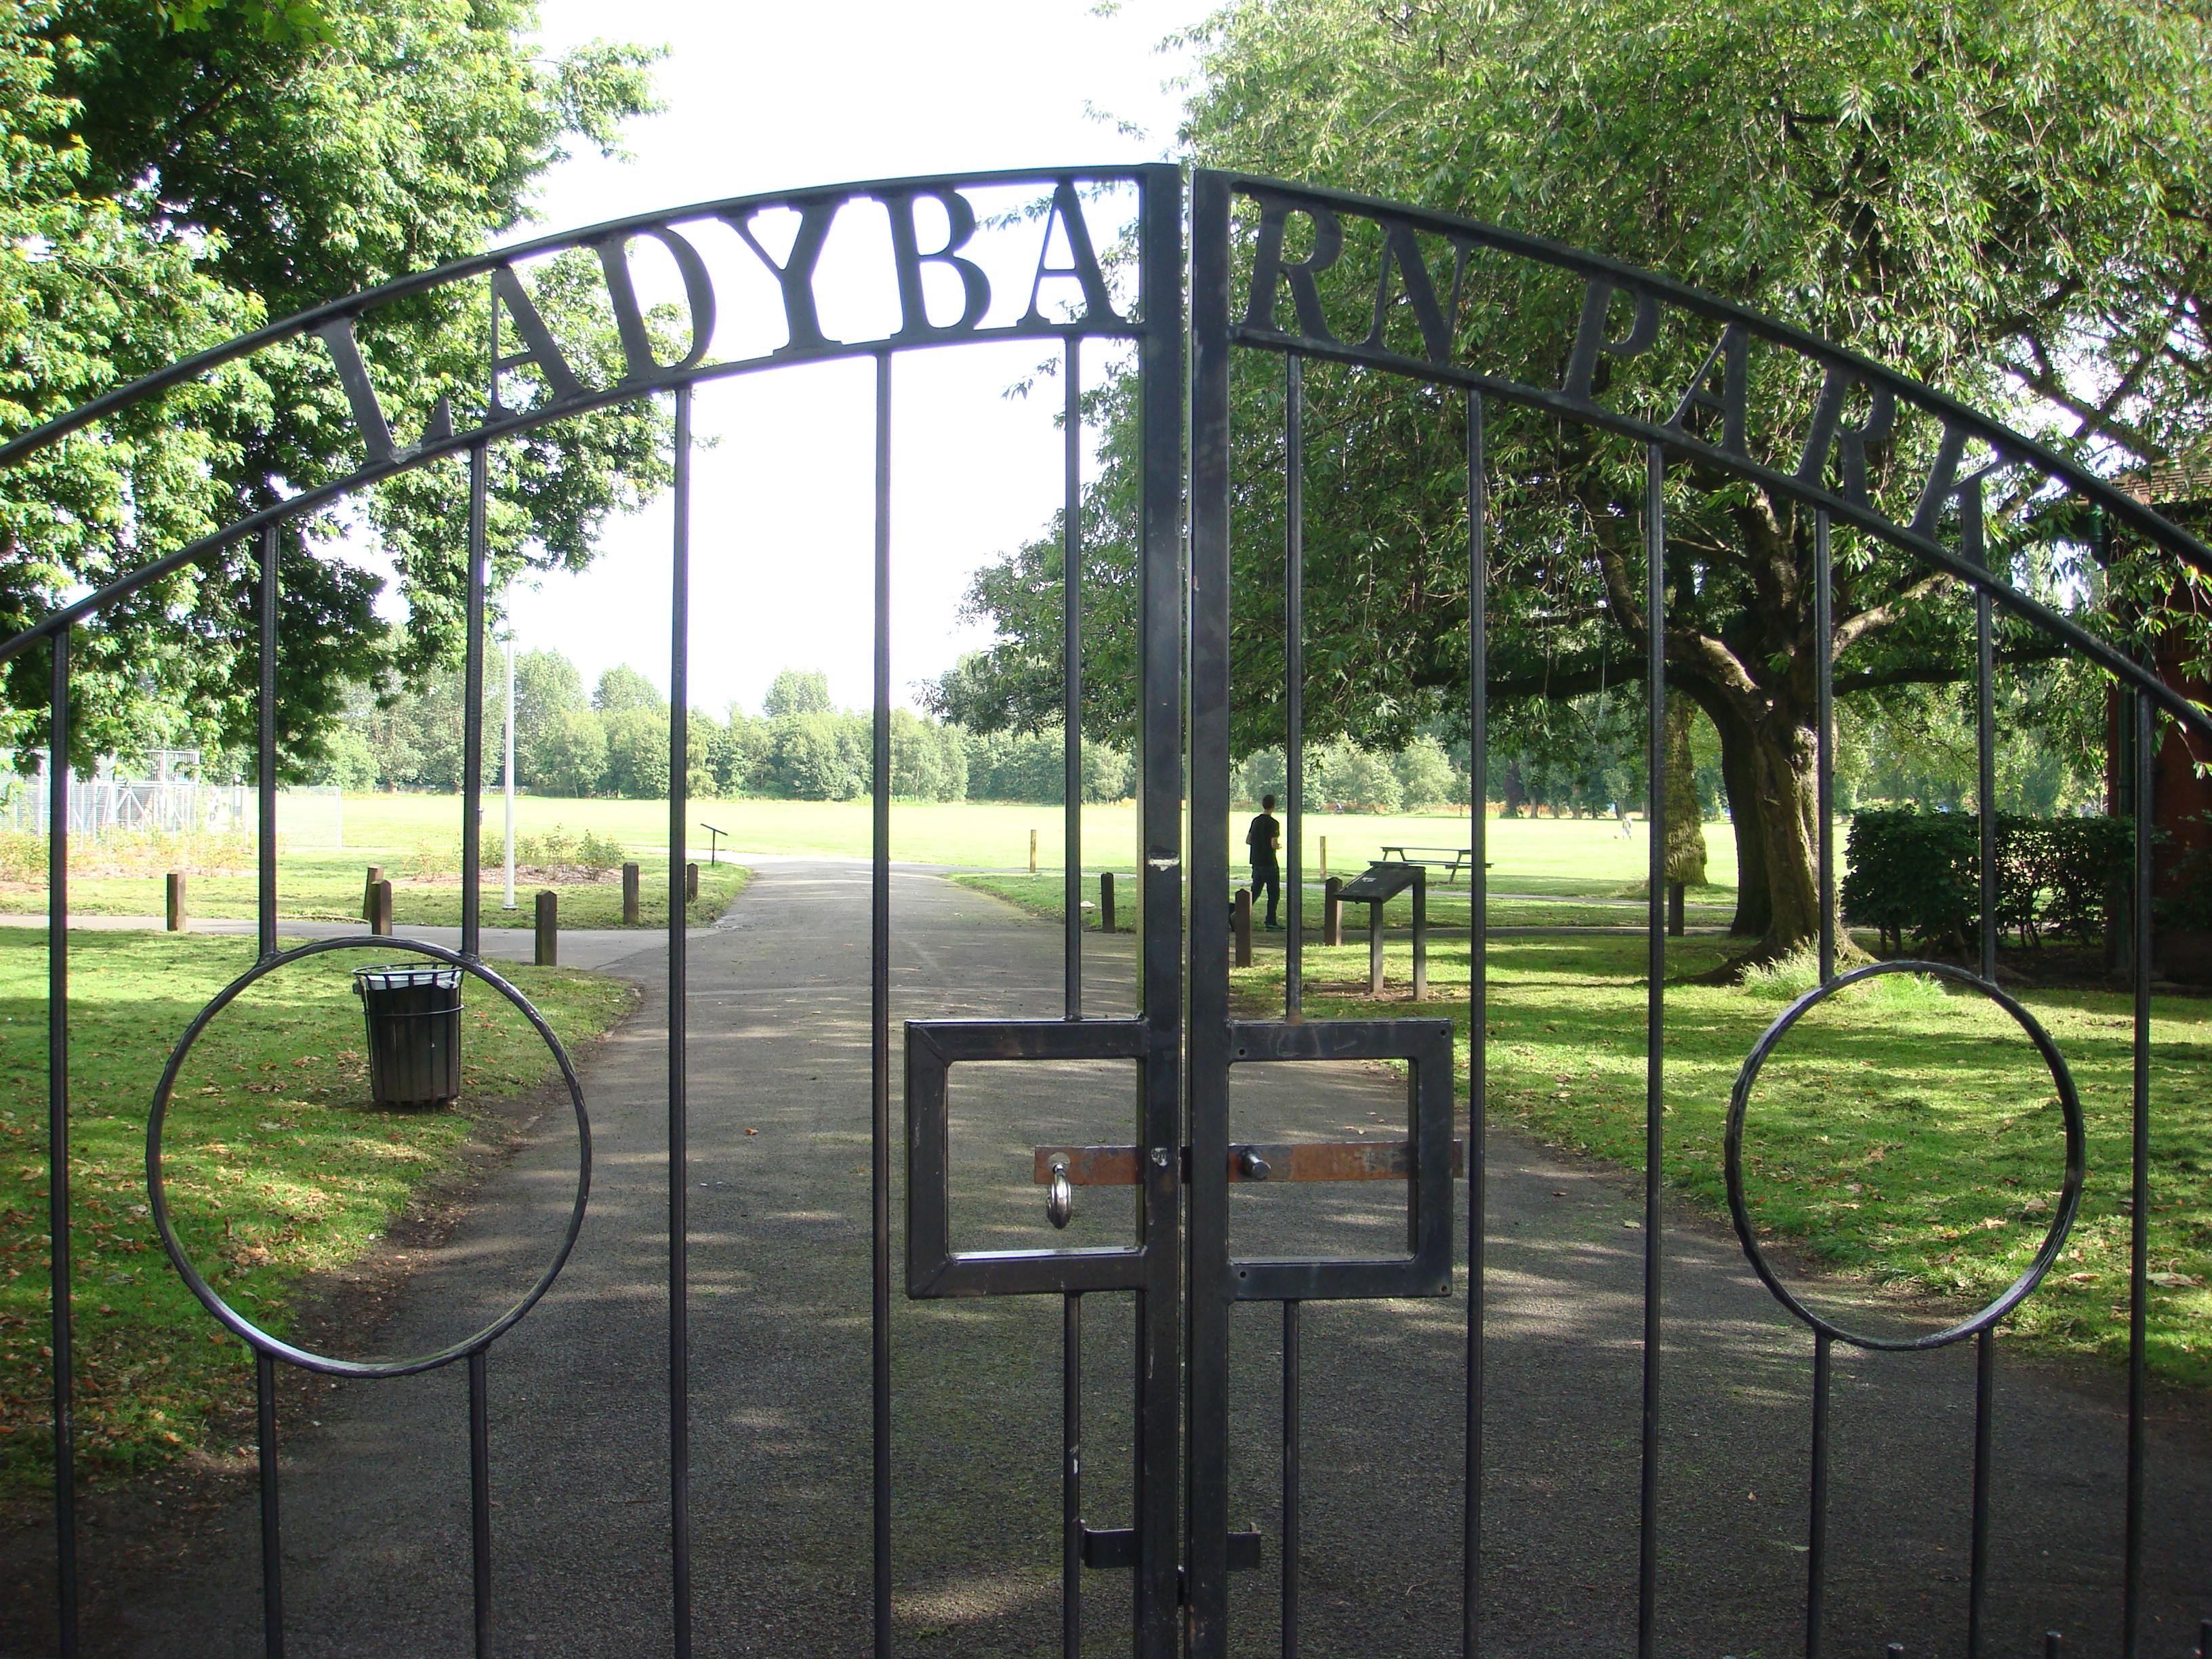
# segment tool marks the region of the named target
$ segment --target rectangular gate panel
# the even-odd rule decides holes
[[[913,1020],[906,1024],[906,1096],[908,1164],[908,1296],[916,1299],[1143,1289],[1146,1252],[1143,1246],[970,1252],[954,1251],[951,1243],[948,1089],[951,1067],[959,1062],[1145,1059],[1147,1050],[1145,1023],[1139,1020]],[[1174,1178],[1176,1158],[1171,1150],[1164,1148],[1166,1177]]]
[[[1446,1296],[1450,1292],[1454,1157],[1452,1024],[1448,1019],[1231,1023],[1227,1048],[1230,1063],[1399,1059],[1407,1062],[1408,1210],[1407,1255],[1395,1258],[1228,1260],[1224,1293],[1236,1300],[1308,1300]],[[1395,1158],[1404,1149],[1375,1147]]]

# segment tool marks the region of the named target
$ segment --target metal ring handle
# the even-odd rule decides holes
[[[1046,1204],[1048,1218],[1056,1230],[1065,1230],[1073,1215],[1073,1193],[1066,1160],[1054,1160],[1052,1165]]]

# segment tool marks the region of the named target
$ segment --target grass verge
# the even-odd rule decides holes
[[[2014,1279],[2041,1244],[2062,1173],[2060,1113],[2050,1079],[2009,1018],[1975,997],[1887,975],[1828,1004],[1798,1024],[1762,1074],[1747,1128],[1747,1191],[1756,1223],[1823,1269],[1805,1292],[1858,1307],[1892,1291],[1978,1306]],[[1489,945],[1487,1079],[1492,1121],[1636,1171],[1644,1170],[1645,1024],[1642,939],[1606,938],[1502,940]],[[2040,1289],[2008,1322],[2014,1342],[2045,1353],[2124,1360],[2128,1341],[2131,1020],[2126,995],[2087,990],[2022,993],[2066,1058],[2084,1103],[2088,1176],[2081,1210],[2063,1256]],[[2148,1363],[2154,1376],[2193,1386],[2212,1385],[2212,1006],[2197,999],[2154,999]],[[1666,992],[1666,1180],[1710,1212],[1725,1212],[1723,1139],[1729,1093],[1746,1054],[1784,1005],[1786,983],[1737,988],[1670,985]],[[1385,959],[1397,988],[1381,1004],[1364,996],[1365,945],[1309,951],[1304,1007],[1313,1018],[1406,1016],[1409,951],[1395,941]],[[1431,1000],[1417,1011],[1455,1018],[1463,1087],[1468,1056],[1467,946],[1440,943],[1431,948]],[[1717,965],[1726,945],[1692,939],[1668,942],[1670,975]],[[1243,994],[1279,1007],[1279,961],[1236,973]]]
[[[1641,902],[1599,903],[1565,896],[1556,898],[1492,898],[1486,909],[1490,928],[1538,927],[1643,927],[1648,912]],[[1032,877],[1026,874],[969,873],[952,876],[954,881],[1006,900],[1026,912],[1057,921],[1063,915],[1064,888],[1061,876],[1055,871]],[[1445,890],[1431,887],[1426,909],[1432,929],[1467,928],[1470,918],[1468,896],[1464,889]],[[1128,931],[1133,919],[1134,872],[1116,871],[1117,922],[1121,931]],[[1732,903],[1688,906],[1685,920],[1692,927],[1725,925],[1732,913]],[[1319,883],[1310,883],[1304,919],[1310,936],[1318,938],[1322,921],[1322,894]],[[1410,893],[1385,903],[1385,927],[1410,927]],[[1363,902],[1346,905],[1345,927],[1364,933],[1368,908]],[[1086,875],[1085,890],[1091,904],[1098,902],[1097,872]],[[1097,928],[1096,909],[1085,911],[1086,927]]]
[[[362,1018],[349,974],[374,957],[345,951],[299,963],[264,979],[208,1028],[180,1076],[166,1152],[173,1209],[195,1261],[229,1301],[278,1335],[295,1328],[307,1280],[359,1259],[420,1195],[514,1144],[498,1105],[532,1093],[553,1074],[543,1042],[509,1006],[478,984],[464,987],[464,1100],[457,1111],[381,1111],[369,1105]],[[72,1246],[79,1467],[92,1479],[125,1474],[201,1446],[216,1425],[251,1401],[252,1370],[248,1350],[216,1326],[173,1271],[149,1221],[144,1168],[147,1110],[171,1043],[209,999],[253,961],[251,939],[142,933],[70,933]],[[46,939],[42,933],[0,929],[0,1492],[40,1480],[51,1457],[47,1201]],[[581,970],[501,966],[572,1049],[597,1037],[629,1008],[633,993],[623,982]]]
[[[279,866],[278,914],[283,920],[347,921],[362,916],[367,866],[379,861],[392,883],[394,924],[398,929],[460,926],[463,889],[457,876],[422,873],[414,860],[353,853],[286,853]],[[484,927],[533,927],[534,893],[545,887],[560,894],[560,922],[564,928],[622,928],[622,888],[618,871],[599,880],[517,881],[517,909],[503,910],[503,880],[487,881],[481,886],[480,916]],[[163,875],[73,877],[70,904],[73,915],[163,915],[167,892]],[[258,882],[252,873],[187,874],[186,915],[204,919],[246,920],[257,915]],[[750,870],[727,863],[700,866],[699,896],[686,907],[690,925],[711,926],[750,881]],[[640,929],[665,928],[671,890],[666,860],[641,859]],[[43,883],[0,885],[0,912],[45,914],[47,901]]]

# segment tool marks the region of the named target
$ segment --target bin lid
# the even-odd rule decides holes
[[[354,975],[356,990],[386,990],[417,988],[458,988],[462,976],[461,969],[442,965],[384,964],[355,969]]]

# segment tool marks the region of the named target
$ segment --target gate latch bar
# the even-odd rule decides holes
[[[1414,1171],[1414,1145],[1410,1141],[1237,1144],[1229,1149],[1228,1178],[1231,1182],[1333,1182],[1409,1178]],[[1138,1184],[1140,1148],[1133,1146],[1060,1146],[1035,1147],[1033,1183],[1052,1187],[1057,1176],[1070,1186],[1124,1186]],[[1455,1138],[1451,1144],[1451,1173],[1455,1178],[1464,1176],[1465,1145]]]

